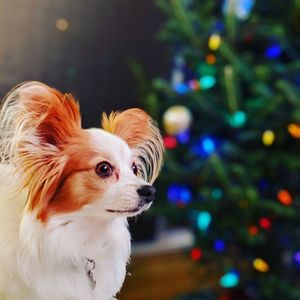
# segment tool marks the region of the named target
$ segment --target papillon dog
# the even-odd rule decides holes
[[[155,197],[155,190],[152,184],[158,175],[162,165],[164,149],[160,132],[146,112],[136,108],[109,114],[103,114],[101,129],[82,129],[79,105],[70,94],[64,94],[40,82],[28,82],[15,87],[3,100],[0,112],[0,282],[0,300],[113,300],[124,282],[131,246],[127,218],[136,215],[149,208]]]

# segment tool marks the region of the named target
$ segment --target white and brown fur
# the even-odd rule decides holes
[[[127,228],[127,217],[137,215],[152,204],[142,202],[137,190],[142,186],[152,184],[161,169],[163,154],[163,147],[160,133],[149,116],[143,110],[133,109],[102,116],[102,129],[82,129],[78,103],[68,94],[64,94],[39,82],[28,82],[18,86],[9,93],[3,101],[0,113],[0,262],[0,299],[15,300],[109,300],[114,298],[122,286],[126,273],[126,266],[130,253],[130,234]],[[86,258],[95,260],[96,265],[95,272],[96,286],[94,290],[85,270]],[[100,162],[107,162],[113,167],[110,176],[100,177],[95,170]],[[131,169],[135,164],[138,170],[137,174]]]

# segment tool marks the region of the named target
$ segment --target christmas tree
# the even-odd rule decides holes
[[[300,299],[300,216],[299,212],[300,194],[300,0],[214,0],[158,0],[158,5],[168,18],[159,35],[161,39],[169,45],[172,61],[170,78],[155,78],[148,84],[139,68],[134,68],[140,83],[141,96],[147,109],[161,125],[167,150],[165,165],[157,186],[160,202],[153,207],[157,214],[166,215],[169,224],[190,226],[195,234],[195,245],[190,251],[191,258],[201,269],[210,265],[218,281],[217,287],[211,287],[207,294],[184,295],[183,299]]]

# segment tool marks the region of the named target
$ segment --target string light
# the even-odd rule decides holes
[[[57,30],[61,31],[65,31],[69,28],[69,24],[68,20],[61,18],[62,19],[58,19],[56,22],[56,26]]]
[[[223,252],[225,249],[225,244],[223,240],[219,239],[215,241],[214,244],[214,248],[216,252]]]
[[[180,82],[182,83],[178,83],[174,84],[174,90],[179,94],[186,94],[189,90],[189,88],[187,84]]]
[[[221,44],[222,40],[219,34],[212,34],[209,39],[208,42],[208,46],[211,50],[215,51],[218,50]]]
[[[216,146],[214,140],[210,137],[206,137],[202,139],[201,139],[199,144],[196,148],[196,150],[197,154],[198,154],[205,157],[208,156],[212,155],[216,150]]]
[[[225,295],[221,295],[219,299],[218,297],[218,300],[233,300],[229,297],[231,296]]]
[[[270,146],[274,143],[275,139],[275,135],[273,131],[271,130],[268,130],[264,131],[264,132],[262,136],[262,141],[265,146]]]
[[[249,206],[248,202],[246,201],[248,200],[241,200],[239,203],[240,208],[243,209],[247,209]]]
[[[244,125],[246,121],[247,118],[245,112],[238,110],[240,111],[235,112],[231,117],[230,115],[229,121],[231,125],[231,126],[236,127],[240,127]]]
[[[227,288],[231,288],[237,286],[239,282],[239,275],[234,272],[229,272],[227,273],[221,277],[219,282],[222,287]]]
[[[220,20],[216,20],[213,25],[213,30],[216,32],[223,32],[225,28],[225,26],[224,22],[223,22]]]
[[[221,199],[223,195],[223,191],[219,188],[214,188],[211,193],[212,198],[215,200],[219,200]]]
[[[223,13],[226,14],[230,14],[234,13],[237,18],[241,20],[244,20],[248,18],[254,5],[255,1],[256,0],[243,0],[235,1],[225,0],[223,3]]]
[[[281,54],[282,53],[282,49],[279,44],[274,44],[270,46],[266,49],[265,54],[266,57],[272,59],[278,58]]]
[[[288,250],[286,251],[284,251],[281,256],[281,261],[283,266],[286,267],[290,267],[293,261],[293,258],[297,265],[298,265],[297,261],[295,259],[295,257],[294,257],[292,252]]]
[[[291,195],[287,190],[283,189],[281,190],[279,190],[277,194],[277,198],[279,202],[286,206],[288,206],[292,204],[293,200]]]
[[[200,90],[200,84],[198,80],[194,79],[193,79],[189,81],[189,86],[192,90],[196,91]]]
[[[271,227],[271,222],[269,218],[263,217],[261,219],[260,217],[259,224],[263,229],[269,230]]]
[[[215,145],[212,139],[210,138],[204,138],[202,143],[203,149],[207,154],[213,154],[211,153],[215,152]]]
[[[300,138],[300,125],[298,124],[297,124],[292,123],[288,125],[288,131],[292,137],[293,136],[295,138]]]
[[[253,236],[257,235],[259,231],[258,227],[253,225],[251,226],[249,226],[248,229],[248,233]]]
[[[166,149],[173,149],[177,147],[177,141],[175,137],[173,136],[166,136],[163,138],[163,142]]]
[[[300,264],[300,251],[296,251],[298,252],[295,252],[294,257],[295,262],[299,264]]]
[[[266,180],[263,178],[261,178],[258,183],[259,189],[262,191],[266,191],[268,187],[268,183],[267,180]]]
[[[264,259],[256,258],[253,262],[253,267],[258,271],[264,273],[269,271],[269,266],[266,261],[262,260]]]
[[[195,261],[199,261],[201,259],[202,255],[202,250],[199,248],[193,248],[190,253],[190,255],[192,259],[193,260]]]
[[[187,187],[180,185],[175,184],[171,184],[168,188],[167,192],[167,196],[169,201],[170,202],[177,205],[182,206],[188,204],[191,200],[192,196],[191,192]]]
[[[205,75],[200,78],[200,85],[202,89],[209,89],[213,87],[216,83],[216,78],[214,76],[210,75]]]
[[[208,228],[212,220],[212,217],[210,213],[206,211],[202,211],[204,212],[199,212],[198,216],[197,217],[197,226],[200,231],[206,231]]]
[[[208,54],[206,57],[206,62],[209,64],[215,64],[216,62],[216,56],[212,54]]]
[[[180,142],[178,143],[184,144],[188,144],[190,140],[190,133],[187,129],[186,131],[181,132],[175,136],[178,138],[176,139]]]
[[[192,147],[192,149],[193,153],[200,156],[205,158],[210,156],[216,152],[217,148],[216,142],[215,139],[209,136],[205,136],[207,137],[202,138],[195,143]]]

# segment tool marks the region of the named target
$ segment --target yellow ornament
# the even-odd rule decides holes
[[[210,49],[214,51],[218,50],[221,44],[222,40],[220,36],[221,35],[216,34],[212,34],[209,39],[208,41],[208,45]]]
[[[180,105],[175,105],[166,110],[163,116],[163,123],[166,134],[175,135],[188,129],[192,121],[192,115],[189,109],[184,106]]]
[[[263,259],[257,258],[253,261],[253,267],[258,271],[264,273],[269,271],[269,266]]]
[[[263,144],[266,146],[270,146],[274,143],[275,139],[275,135],[273,131],[271,130],[267,130],[263,132],[262,138]]]

